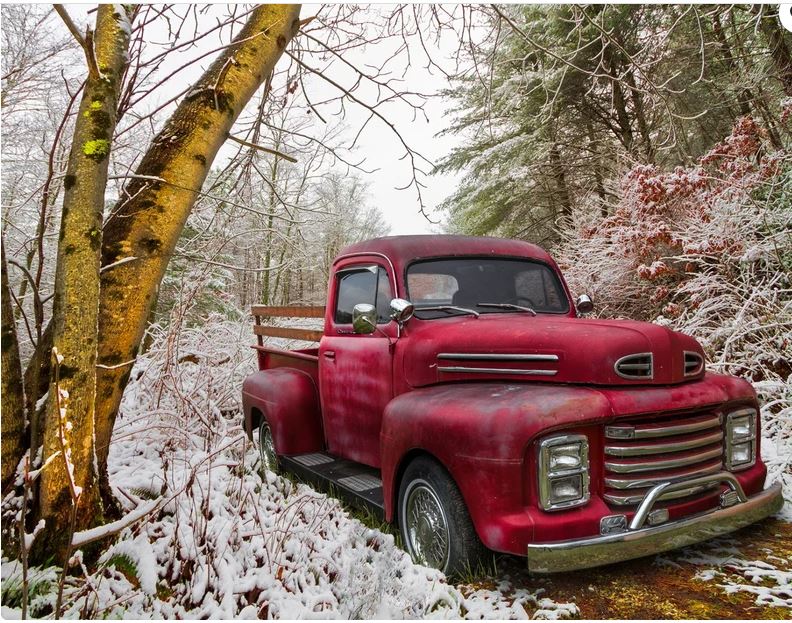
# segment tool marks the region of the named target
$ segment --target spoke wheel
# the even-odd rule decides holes
[[[488,555],[475,530],[464,500],[456,483],[444,467],[430,457],[422,456],[414,459],[406,467],[399,486],[398,505],[398,521],[404,546],[414,562],[437,569],[448,575],[453,576],[475,572]]]
[[[264,421],[259,428],[259,448],[262,465],[265,471],[269,471],[274,473],[278,473],[278,461],[273,438],[270,427]]]
[[[406,506],[405,513],[407,544],[408,549],[413,559],[421,564],[442,570],[446,569],[448,563],[450,538],[448,521],[445,512],[439,499],[429,484],[423,480],[412,481],[406,492]]]

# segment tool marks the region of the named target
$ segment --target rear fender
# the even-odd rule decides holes
[[[307,373],[291,368],[278,368],[256,372],[246,378],[243,384],[243,404],[246,432],[252,439],[253,432],[259,425],[261,416],[265,418],[271,429],[276,451],[279,455],[289,455],[320,451],[324,448],[324,441],[318,392],[314,381]]]

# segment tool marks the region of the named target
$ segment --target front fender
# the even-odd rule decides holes
[[[321,451],[324,447],[324,440],[318,391],[312,378],[304,372],[289,368],[276,369],[259,371],[246,378],[243,384],[243,406],[245,418],[245,431],[252,438],[253,429],[258,426],[256,411],[265,417],[271,429],[277,454],[288,455]]]
[[[533,438],[558,428],[585,427],[612,416],[609,401],[597,390],[566,385],[538,385],[495,382],[438,385],[403,394],[391,401],[384,411],[381,439],[383,489],[387,520],[393,520],[398,494],[398,478],[404,466],[404,458],[419,450],[435,457],[448,471],[459,487],[479,536],[488,548],[507,552],[511,547],[503,541],[515,538],[514,530],[499,525],[506,516],[523,513],[531,495],[525,476],[526,452]],[[521,536],[530,541],[532,533]]]

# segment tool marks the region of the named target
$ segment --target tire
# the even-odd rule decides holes
[[[462,496],[456,484],[444,468],[427,457],[419,457],[409,464],[403,476],[399,490],[398,507],[398,520],[404,546],[414,562],[438,569],[448,575],[469,574],[478,570],[489,553],[479,539]]]
[[[275,449],[274,442],[270,428],[266,421],[262,419],[262,421],[259,427],[258,442],[261,464],[262,474],[266,474],[267,471],[277,474],[279,471],[278,458]]]

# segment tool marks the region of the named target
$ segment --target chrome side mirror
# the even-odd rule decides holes
[[[365,303],[355,304],[353,311],[353,330],[355,334],[371,334],[376,330],[377,324],[377,312],[374,305]]]
[[[583,314],[587,314],[593,312],[594,306],[592,299],[587,295],[583,294],[578,297],[576,301],[576,308],[579,313]]]
[[[407,322],[413,315],[414,311],[414,306],[410,301],[399,298],[393,298],[390,303],[390,318],[396,321],[400,326]]]

